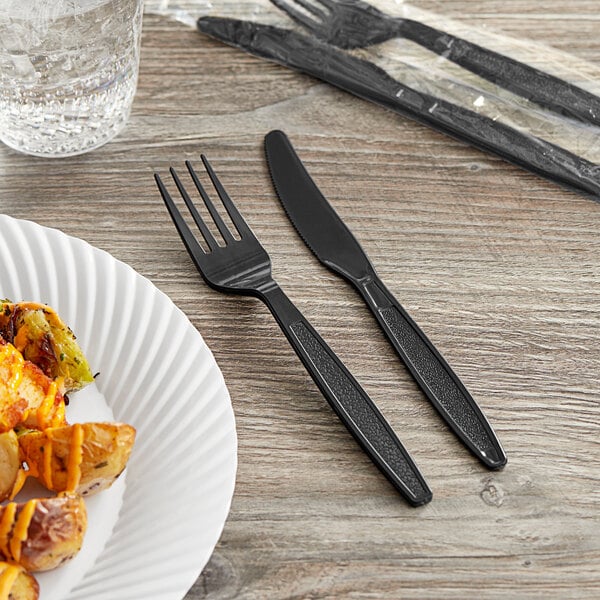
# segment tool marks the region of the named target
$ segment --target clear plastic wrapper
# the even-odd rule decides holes
[[[326,35],[317,37],[276,5],[284,2],[301,13],[300,21],[309,17],[315,19],[314,11],[302,10],[302,5],[314,7],[317,12],[324,10],[318,0],[253,0],[242,2],[221,0],[146,0],[146,12],[163,14],[195,27],[200,17],[223,17],[292,31],[286,38],[278,29],[264,29],[259,35],[246,31],[233,33],[228,27],[225,37],[233,35],[239,47],[254,45],[255,54],[316,76],[355,94],[383,105],[556,181],[600,199],[600,67],[542,44],[513,38],[467,25],[395,0],[370,0],[369,4],[387,16],[410,21],[414,25],[398,35],[382,35],[382,41],[366,47],[340,48],[328,43]],[[551,78],[535,86],[525,70],[524,85],[546,93],[550,105],[526,99],[527,94],[511,88],[517,79],[502,57],[522,64]],[[461,55],[462,40],[482,48],[484,68],[503,70],[506,81],[499,85],[481,76],[477,55],[471,63]],[[351,25],[336,23],[343,32],[354,27],[366,29],[373,35],[374,25],[359,15]],[[409,38],[418,38],[421,28],[430,39],[430,48]],[[499,63],[488,56],[489,51],[501,55]],[[558,106],[550,106],[556,97]],[[220,25],[217,36],[223,36]]]

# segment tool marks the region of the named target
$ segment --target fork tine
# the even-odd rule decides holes
[[[319,24],[317,21],[291,5],[287,0],[270,0],[274,5],[284,12],[295,21],[310,31],[314,31],[318,28]],[[317,11],[316,7],[311,7],[310,12],[324,20],[325,16],[323,12],[318,16],[315,11]]]
[[[164,202],[179,233],[189,253],[195,261],[199,253],[205,253],[187,224],[171,197],[162,180],[159,175],[155,172],[154,177]]]
[[[208,210],[211,216],[223,238],[226,244],[235,241],[233,236],[217,210],[199,179],[190,161],[186,161],[185,163],[190,175]]]
[[[213,235],[208,228],[195,206],[173,167],[171,167],[170,172],[180,193],[194,220],[211,251],[218,249],[218,244]]]
[[[233,203],[211,166],[205,155],[201,155],[201,159],[212,182],[225,208],[242,239],[247,236],[254,236],[246,222]]]

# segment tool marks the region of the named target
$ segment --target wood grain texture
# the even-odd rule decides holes
[[[185,600],[385,598],[496,599],[599,598],[600,586],[600,205],[437,133],[308,78],[225,47],[163,17],[146,16],[140,81],[131,123],[117,140],[88,155],[61,160],[34,159],[0,147],[0,199],[4,213],[61,229],[107,251],[153,281],[190,317],[214,352],[231,393],[239,438],[239,471],[232,509],[216,552]],[[205,152],[272,258],[275,277],[379,405],[425,474],[435,496],[431,505],[410,509],[366,458],[330,410],[263,306],[251,299],[219,295],[200,281],[157,195],[151,173],[199,156]],[[387,285],[449,361],[489,417],[506,449],[510,464],[500,473],[482,468],[454,438],[422,396],[354,291],[317,262],[295,233],[274,195],[263,156],[262,137],[275,127],[286,131],[313,177],[362,244]],[[600,60],[597,0],[500,1],[422,0],[415,5],[559,47],[598,64]]]

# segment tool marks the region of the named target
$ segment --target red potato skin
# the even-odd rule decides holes
[[[24,568],[28,571],[45,571],[53,569],[63,564],[75,556],[81,547],[87,526],[87,514],[85,504],[82,497],[76,494],[62,494],[52,498],[37,499],[34,513],[27,529],[27,534],[21,545],[21,554],[17,561],[12,554],[10,547],[10,542],[15,533],[13,527],[5,540],[0,540],[0,559],[11,562],[16,562]],[[25,503],[18,503],[14,520],[15,524],[24,507]],[[0,508],[0,521],[7,509],[6,505]]]

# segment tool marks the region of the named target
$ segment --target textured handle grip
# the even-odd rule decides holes
[[[326,399],[344,424],[378,468],[383,472],[388,479],[412,505],[417,506],[429,502],[432,496],[431,492],[414,462],[388,423],[373,402],[349,372],[337,356],[283,293],[280,288],[265,293],[265,300],[300,359]]]
[[[491,82],[520,96],[556,112],[593,124],[600,125],[600,98],[559,78],[518,61],[473,43],[415,21],[399,21],[399,30],[403,36]]]
[[[452,369],[426,336],[380,281],[376,279],[363,285],[363,294],[385,333],[413,376],[428,398],[459,438],[483,463],[492,468],[502,467],[506,462],[506,456],[496,436],[481,410]]]

